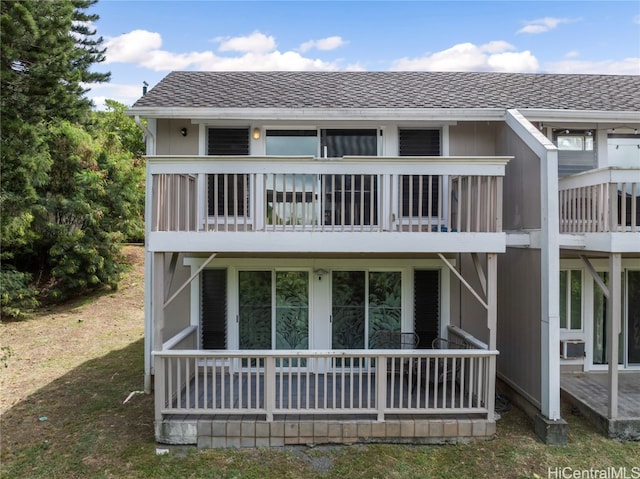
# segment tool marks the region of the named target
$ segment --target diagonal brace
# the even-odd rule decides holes
[[[456,276],[474,296],[481,304],[486,310],[490,310],[488,304],[482,298],[474,289],[462,276],[450,262],[440,253],[437,254],[440,258],[449,268]]]

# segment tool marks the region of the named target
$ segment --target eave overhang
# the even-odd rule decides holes
[[[575,123],[581,122],[601,123],[604,128],[607,124],[618,125],[621,123],[630,124],[640,124],[640,111],[609,111],[587,110],[567,110],[549,109],[519,108],[518,111],[528,120],[533,122],[542,121],[558,121]]]
[[[499,108],[477,109],[454,109],[442,108],[436,109],[414,108],[360,108],[356,109],[334,108],[196,108],[174,107],[165,108],[157,107],[138,107],[127,110],[127,115],[132,116],[136,115],[145,118],[186,119],[195,120],[252,120],[259,121],[304,120],[315,121],[330,120],[361,121],[365,120],[378,121],[393,119],[397,121],[422,121],[453,122],[462,120],[467,121],[503,121],[505,114],[505,109]]]

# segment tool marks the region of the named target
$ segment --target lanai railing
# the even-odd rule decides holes
[[[435,157],[413,158],[362,158],[326,159],[275,157],[150,157],[147,164],[148,199],[151,232],[235,232],[268,231],[376,232],[389,231],[412,232],[502,232],[502,181],[507,158],[449,158]]]
[[[577,174],[559,179],[560,233],[603,233],[626,232],[640,232],[640,168],[605,168]]]
[[[217,351],[192,349],[197,328],[190,327],[164,344],[163,350],[154,352],[155,378],[156,419],[160,420],[167,415],[261,414],[269,421],[276,415],[291,414],[318,415],[375,415],[381,421],[389,414],[400,415],[422,414],[434,416],[441,415],[473,414],[492,419],[495,378],[495,358],[498,353],[466,341],[468,334],[457,338],[475,349],[445,349],[423,350],[412,349],[348,350],[305,350]]]

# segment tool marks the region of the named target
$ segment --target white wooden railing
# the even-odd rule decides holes
[[[441,157],[407,158],[367,157],[332,159],[272,157],[149,157],[147,163],[148,200],[151,232],[208,231],[224,232],[253,231],[292,231],[367,232],[394,231],[421,232],[502,232],[502,181],[507,158],[445,158]]]
[[[640,232],[640,168],[606,168],[573,175],[559,180],[560,233],[599,233],[622,232]]]
[[[386,414],[406,415],[415,414],[438,415],[461,414],[479,414],[492,417],[496,351],[473,349],[450,350],[391,350],[293,351],[218,351],[172,350],[155,352],[155,395],[157,420],[168,414],[194,415],[207,414],[264,414],[267,420],[272,420],[275,414],[309,414],[377,415],[378,420],[383,420]]]

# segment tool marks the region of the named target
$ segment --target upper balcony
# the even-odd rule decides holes
[[[559,179],[559,211],[560,233],[565,234],[565,239],[560,241],[563,246],[575,246],[591,250],[617,252],[640,252],[640,168],[624,168],[610,167],[584,172]]]
[[[293,157],[201,157],[154,156],[147,159],[147,237],[150,251],[197,251],[286,253],[398,253],[441,252],[501,252],[505,250],[505,236],[502,230],[502,185],[507,157],[348,157],[337,159],[324,159]]]

